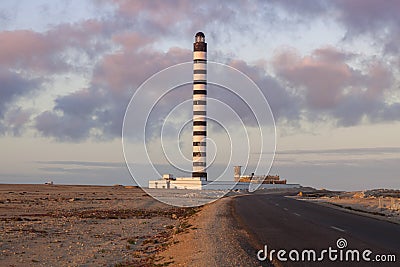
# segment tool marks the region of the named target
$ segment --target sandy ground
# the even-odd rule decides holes
[[[173,237],[173,244],[164,251],[157,255],[162,259],[156,263],[163,264],[170,263],[174,266],[189,266],[198,267],[207,266],[214,267],[223,266],[227,267],[232,266],[260,266],[249,243],[250,238],[246,232],[239,227],[232,216],[231,198],[224,198],[205,206],[201,211],[197,213],[188,220],[189,228],[185,233]]]
[[[32,185],[4,185],[0,186],[0,266],[153,266],[156,253],[170,245],[172,236],[176,233],[181,232],[186,228],[185,222],[187,217],[193,214],[197,210],[192,208],[178,208],[160,203],[147,195],[142,190],[137,188],[118,186],[111,187],[95,186]]]
[[[320,191],[322,192],[315,191],[297,196],[297,198],[304,200],[311,201],[332,206],[338,208],[351,212],[366,216],[374,217],[375,218],[389,221],[400,224],[400,190],[375,189],[374,190],[347,192],[342,192]]]

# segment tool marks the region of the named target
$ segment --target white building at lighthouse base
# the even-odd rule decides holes
[[[166,178],[170,175],[163,175],[164,179],[154,180],[149,180],[149,188],[156,189],[180,189],[203,190],[248,190],[252,183],[245,182],[223,181],[207,181],[203,179],[199,178],[186,177],[172,178]],[[266,189],[295,188],[299,188],[301,184],[252,184],[252,186],[255,186],[259,189]]]
[[[208,182],[204,180],[199,178],[185,177],[179,177],[181,178],[169,179],[149,180],[149,188],[162,189],[192,189],[199,190],[203,189],[204,186],[208,184]]]

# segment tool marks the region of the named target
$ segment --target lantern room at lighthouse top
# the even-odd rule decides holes
[[[203,32],[198,32],[195,36],[195,42],[205,42],[205,36]]]
[[[205,36],[203,32],[198,32],[195,36],[194,51],[201,51],[206,52],[207,50],[207,44],[205,42]]]

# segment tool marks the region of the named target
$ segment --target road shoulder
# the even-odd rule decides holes
[[[226,197],[203,207],[202,210],[193,216],[188,220],[188,224],[192,225],[187,232],[173,236],[172,245],[156,256],[161,260],[157,263],[174,266],[259,266],[259,262],[251,255],[253,251],[251,247],[247,242],[249,239],[247,232],[240,228],[232,215],[232,197]]]

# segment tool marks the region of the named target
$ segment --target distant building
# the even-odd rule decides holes
[[[241,175],[241,166],[234,166],[234,181],[237,182],[255,183],[270,184],[286,184],[287,180],[280,180],[280,176],[278,175],[256,175],[253,173],[250,175]]]

